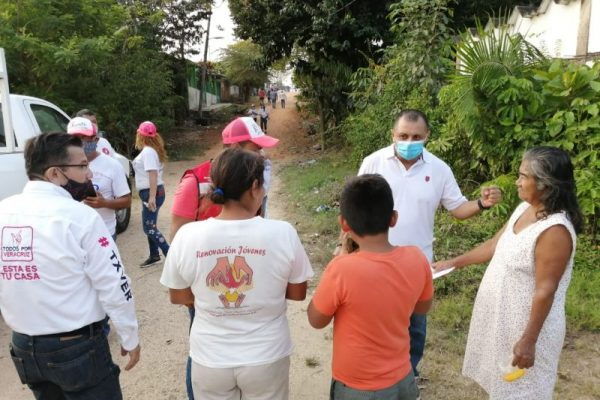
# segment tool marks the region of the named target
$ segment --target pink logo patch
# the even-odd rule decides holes
[[[428,176],[426,176],[425,179],[426,182],[429,182],[430,181],[430,177]]]
[[[103,148],[102,151],[104,154],[108,155],[110,154],[108,149],[107,148]]]
[[[101,237],[98,241],[101,246],[103,247],[107,247],[109,244],[109,242],[107,238],[105,237]]]
[[[0,238],[1,260],[4,261],[33,261],[33,228],[29,226],[5,226],[2,230]]]

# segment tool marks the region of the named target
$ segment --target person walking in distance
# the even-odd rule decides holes
[[[92,184],[88,161],[78,137],[64,133],[44,133],[29,140],[25,145],[24,156],[29,181],[21,193],[0,201],[0,237],[3,261],[11,265],[0,274],[0,308],[5,322],[13,332],[9,351],[21,382],[27,385],[37,399],[105,399],[122,400],[122,394],[119,381],[120,368],[113,362],[107,339],[102,330],[102,322],[107,314],[112,320],[121,345],[121,354],[130,356],[124,370],[131,370],[140,359],[138,328],[130,279],[126,274],[117,248],[101,218],[95,210],[81,203]]]
[[[269,113],[266,108],[264,104],[261,104],[259,112],[260,118],[260,127],[264,133],[267,133],[267,126],[269,117]]]
[[[283,109],[285,109],[286,101],[287,98],[285,90],[281,89],[277,92],[277,96],[280,101],[281,107]]]
[[[272,109],[274,109],[276,108],[277,96],[277,91],[274,87],[269,90],[269,101],[270,99]]]

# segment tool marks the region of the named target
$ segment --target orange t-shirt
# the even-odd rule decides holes
[[[409,352],[410,342],[408,329],[411,315],[417,302],[430,300],[433,295],[432,273],[428,261],[420,249],[412,246],[401,246],[388,253],[359,252],[337,257],[331,261],[324,272],[313,298],[313,305],[322,314],[334,316],[332,376],[355,390],[377,390],[389,387],[407,376],[411,368]]]

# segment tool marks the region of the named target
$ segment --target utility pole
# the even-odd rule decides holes
[[[202,106],[203,100],[205,93],[205,89],[207,69],[207,61],[209,40],[210,26],[212,11],[208,11],[208,20],[207,24],[204,54],[202,71],[201,82],[200,94],[199,105],[199,116],[202,120]]]

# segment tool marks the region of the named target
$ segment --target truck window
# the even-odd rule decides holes
[[[62,132],[66,132],[67,126],[69,122],[67,118],[60,113],[54,109],[43,105],[37,104],[31,104],[31,109],[38,124],[42,133],[54,132],[58,131]]]

